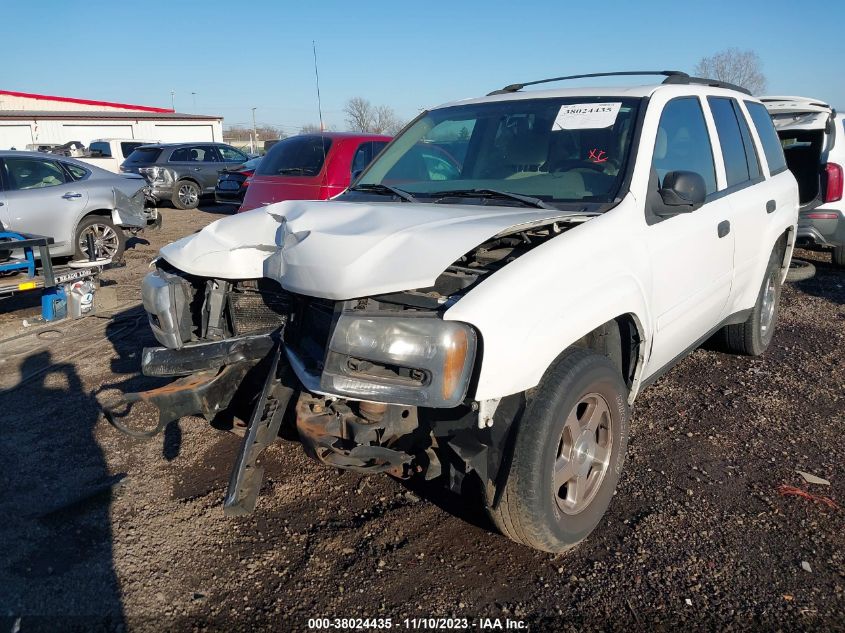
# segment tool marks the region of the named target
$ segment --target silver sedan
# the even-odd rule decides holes
[[[56,243],[51,248],[51,256],[87,257],[88,234],[93,237],[100,257],[119,259],[123,253],[125,242],[124,230],[144,228],[157,217],[155,209],[145,209],[145,181],[141,176],[115,174],[71,158],[35,152],[11,151],[0,151],[0,230],[41,235],[52,237]]]

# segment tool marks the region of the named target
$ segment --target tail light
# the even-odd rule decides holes
[[[825,167],[827,180],[824,203],[835,202],[841,200],[843,195],[843,167],[835,163],[827,163]]]

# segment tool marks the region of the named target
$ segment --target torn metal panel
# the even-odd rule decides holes
[[[151,213],[145,208],[146,198],[144,187],[140,187],[133,193],[129,195],[118,187],[113,187],[113,193],[114,199],[112,217],[113,221],[119,226],[143,228],[147,226],[148,220],[152,219]]]

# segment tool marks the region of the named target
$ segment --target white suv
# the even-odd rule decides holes
[[[199,412],[209,418],[224,407],[251,409],[249,428],[224,501],[229,514],[252,510],[261,481],[257,457],[286,421],[294,423],[307,454],[333,467],[439,480],[458,491],[469,478],[475,479],[497,526],[510,538],[543,551],[562,551],[581,541],[598,525],[611,500],[624,461],[632,403],[642,389],[714,333],[731,352],[759,355],[769,346],[776,323],[779,296],[796,236],[798,190],[765,107],[742,89],[667,71],[664,83],[646,86],[529,91],[517,84],[482,98],[451,103],[423,113],[386,147],[347,192],[330,201],[289,201],[219,220],[203,230],[167,246],[142,287],[154,334],[165,347],[144,350],[143,367],[146,374],[182,376],[171,388],[124,396],[125,403],[145,399],[162,409],[160,427],[179,415]],[[117,426],[139,435],[125,421],[114,419]]]

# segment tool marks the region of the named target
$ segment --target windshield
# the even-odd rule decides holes
[[[383,185],[399,188],[421,200],[442,198],[455,191],[492,190],[530,196],[546,202],[610,202],[617,196],[624,176],[640,99],[605,97],[507,100],[442,108],[427,113],[404,132],[372,163],[355,185],[362,188]]]

